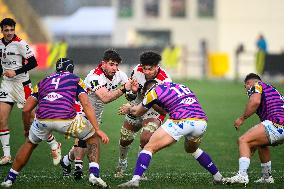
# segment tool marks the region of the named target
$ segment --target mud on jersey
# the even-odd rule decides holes
[[[25,64],[25,60],[33,56],[34,56],[34,54],[31,49],[29,45],[26,42],[15,35],[11,42],[10,42],[5,46],[4,42],[3,44],[4,39],[2,38],[0,41],[0,61],[2,66],[3,72],[6,70],[16,70],[20,68]],[[9,78],[5,76],[3,78],[7,80],[22,79],[20,80],[26,81],[30,78],[28,73],[22,73],[12,78]]]

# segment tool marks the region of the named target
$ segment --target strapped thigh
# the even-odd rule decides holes
[[[137,134],[133,131],[126,129],[128,128],[122,127],[120,131],[121,137],[121,139],[125,141],[129,141],[134,140],[134,139],[136,135]]]

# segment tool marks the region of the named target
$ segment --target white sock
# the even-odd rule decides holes
[[[71,163],[69,158],[68,155],[66,155],[63,157],[63,161],[66,166],[70,165],[70,163]]]
[[[47,142],[49,145],[51,149],[52,150],[56,150],[57,149],[59,144],[58,143],[53,135],[50,135],[47,140]]]
[[[203,153],[203,150],[202,150],[199,148],[194,152],[190,154],[196,159]]]
[[[95,162],[90,162],[89,164],[89,168],[94,167],[98,168],[99,170],[99,164]]]
[[[79,159],[75,159],[74,164],[75,162],[75,167],[79,167],[81,170],[83,167],[83,160]]]
[[[130,148],[130,146],[128,146],[124,147],[120,145],[120,159],[122,160],[126,160],[127,158],[128,152]]]
[[[11,168],[9,171],[17,175],[20,173]]]
[[[219,171],[214,175],[213,174],[213,179],[217,181],[221,181],[223,177]]]
[[[3,152],[4,152],[4,156],[11,156],[10,149],[9,141],[10,137],[10,135],[9,130],[2,130],[4,131],[0,131],[0,136],[1,134],[0,138],[2,146]]]
[[[269,178],[270,175],[271,177],[271,169],[272,171],[271,165],[271,161],[269,161],[265,163],[261,163],[262,172],[262,176],[265,178]]]
[[[141,177],[138,175],[134,175],[132,178],[132,180],[139,180]]]
[[[250,163],[250,159],[246,157],[243,157],[239,158],[239,173],[244,176],[247,176],[247,171],[249,167]]]

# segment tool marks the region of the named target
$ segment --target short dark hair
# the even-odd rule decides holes
[[[256,79],[261,81],[261,80],[260,76],[254,73],[250,73],[245,77],[244,82],[246,82],[251,79]]]
[[[106,61],[107,61],[111,60],[116,62],[121,63],[121,59],[122,60],[119,54],[113,49],[109,49],[105,51],[103,56],[103,60]]]
[[[161,60],[161,55],[158,54],[158,53],[151,51],[146,51],[148,52],[143,52],[140,56],[140,63],[143,65],[148,65],[152,66],[154,65],[158,65]]]
[[[158,85],[158,82],[155,80],[154,79],[146,81],[143,87],[142,92],[144,94],[145,94]]]
[[[15,27],[16,26],[16,22],[11,18],[5,18],[0,22],[1,30],[3,30],[3,27],[7,25],[8,26]]]

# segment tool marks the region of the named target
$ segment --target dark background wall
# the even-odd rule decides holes
[[[106,49],[107,48],[99,47],[70,47],[68,50],[68,56],[74,60],[77,63],[86,65],[87,64],[97,64],[102,60],[103,54]],[[123,64],[133,65],[139,63],[139,56],[142,52],[152,50],[156,52],[161,53],[162,49],[158,47],[154,48],[150,48],[152,49],[146,48],[115,48],[116,51],[120,54],[122,58]]]
[[[265,74],[273,76],[274,75],[283,75],[284,73],[284,55],[283,53],[281,54],[266,54],[265,58],[264,73]]]
[[[111,0],[79,0],[81,1],[75,0],[50,0],[46,1],[38,0],[28,0],[33,7],[40,16],[62,15],[69,15],[75,12],[79,7],[86,6],[111,6]],[[13,0],[8,0],[11,1],[15,1]]]

